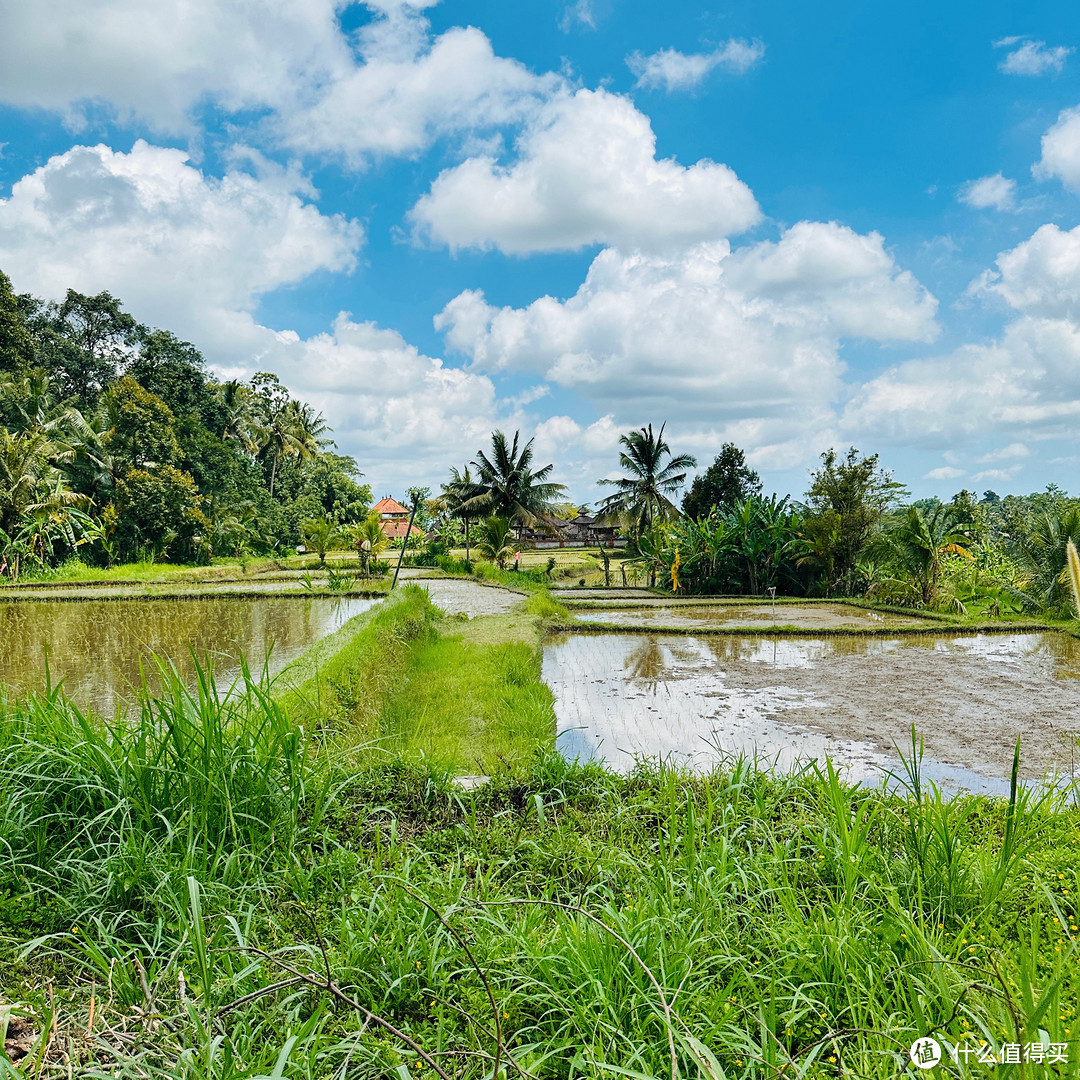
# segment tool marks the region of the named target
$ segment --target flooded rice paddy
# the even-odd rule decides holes
[[[1068,733],[1080,727],[1080,641],[1053,633],[1004,635],[796,638],[565,634],[549,638],[544,655],[544,677],[555,693],[559,748],[569,757],[602,758],[613,768],[627,770],[640,755],[704,769],[730,755],[747,754],[783,770],[828,753],[852,781],[874,783],[901,765],[895,747],[908,750],[913,722],[925,741],[924,775],[946,787],[998,793],[1006,790],[1015,739],[1022,737],[1022,777],[1037,780],[1048,770],[1068,773],[1075,755]]]
[[[658,603],[624,608],[589,607],[575,610],[574,615],[583,621],[622,625],[683,627],[777,625],[807,627],[821,629],[889,627],[924,622],[915,615],[901,615],[875,612],[843,604],[720,604]]]
[[[100,600],[81,601],[39,600],[0,604],[0,682],[18,694],[43,687],[45,657],[54,684],[62,679],[65,691],[81,708],[92,707],[108,716],[133,699],[140,682],[140,664],[145,666],[151,686],[157,685],[151,654],[169,658],[186,681],[194,680],[196,656],[210,655],[219,684],[227,685],[238,674],[241,656],[259,673],[269,652],[272,674],[303,653],[313,642],[339,629],[347,620],[373,607],[372,599],[294,596],[289,598]]]

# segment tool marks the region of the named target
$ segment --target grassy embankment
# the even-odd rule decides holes
[[[539,598],[530,599],[523,614],[488,617],[474,620],[442,616],[419,587],[406,587],[367,614],[361,615],[285,669],[276,680],[275,693],[294,721],[334,733],[336,746],[360,753],[366,762],[401,758],[426,761],[431,767],[459,774],[492,774],[527,762],[537,748],[550,748],[555,736],[551,693],[539,679]]]
[[[121,726],[83,717],[58,695],[6,707],[0,718],[0,1015],[17,1067],[0,1066],[0,1075],[209,1079],[486,1076],[770,1078],[902,1076],[911,1039],[932,1031],[945,1043],[1068,1043],[1071,1064],[1028,1067],[1025,1076],[1073,1077],[1078,1056],[1077,892],[1080,815],[1059,796],[943,800],[912,777],[907,798],[845,788],[830,771],[772,778],[741,762],[703,779],[648,768],[622,778],[539,751],[470,793],[451,783],[454,752],[429,753],[428,710],[470,718],[478,706],[545,701],[535,662],[535,623],[525,616],[437,625],[424,598],[410,591],[298,668],[280,696],[257,684],[222,702],[205,682],[191,694],[175,684]],[[940,1075],[986,1075],[977,1059]],[[535,614],[558,615],[549,599],[530,598]],[[371,656],[399,665],[389,685]],[[373,756],[364,734],[394,737]],[[495,741],[498,722],[479,736]]]

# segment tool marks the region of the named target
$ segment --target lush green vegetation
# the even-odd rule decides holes
[[[846,789],[827,767],[792,777],[767,776],[744,761],[704,778],[645,767],[625,778],[541,752],[474,791],[462,791],[433,757],[394,756],[370,765],[370,749],[344,730],[306,722],[266,686],[249,681],[222,700],[205,677],[192,692],[176,684],[119,725],[84,716],[55,692],[0,712],[0,937],[9,1042],[24,1075],[182,1078],[490,1076],[499,1064],[519,1076],[896,1077],[915,1036],[932,1032],[946,1045],[1076,1044],[1080,982],[1076,945],[1080,817],[1061,794],[945,800],[920,783],[915,755],[904,794]],[[401,677],[443,679],[458,647],[420,631],[413,636]],[[499,683],[536,680],[508,653],[491,653],[492,666],[471,669],[483,696]],[[420,729],[432,698],[405,696],[394,723]],[[399,602],[398,627],[427,620],[416,595]],[[1050,1065],[1040,1075],[1070,1077],[1073,1065]]]
[[[334,730],[366,759],[423,759],[435,767],[457,773],[493,774],[511,768],[554,742],[554,719],[551,692],[539,681],[538,619],[520,615],[513,627],[501,625],[498,640],[477,639],[477,629],[466,621],[444,618],[422,589],[410,585],[394,593],[387,602],[352,621],[281,673],[278,692],[294,717],[321,730]],[[536,609],[536,616],[561,612],[554,604],[551,612]]]
[[[641,529],[632,539],[630,563],[663,587],[690,594],[764,595],[772,588],[780,595],[861,597],[887,605],[997,616],[1024,612],[1061,620],[1076,614],[1065,565],[1068,542],[1080,543],[1080,501],[1052,486],[1042,493],[1001,498],[990,490],[980,499],[963,490],[948,503],[933,499],[909,502],[906,491],[879,467],[877,455],[862,457],[854,448],[845,455],[826,452],[802,502],[753,493],[715,504],[697,516],[668,517]],[[708,485],[717,491],[742,491],[748,482],[740,456],[718,458]]]
[[[249,383],[213,381],[197,349],[167,332],[140,326],[108,292],[89,297],[70,290],[60,305],[13,293],[8,279],[0,272],[0,563],[10,575],[42,573],[71,558],[103,567],[135,559],[206,563],[214,557],[281,554],[307,537],[328,537],[337,525],[363,521],[371,496],[352,459],[334,452],[324,420],[309,406],[293,398],[273,374],[258,374]]]

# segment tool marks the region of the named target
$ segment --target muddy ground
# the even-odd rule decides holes
[[[858,639],[667,638],[649,635],[565,635],[551,641],[545,652],[544,676],[556,693],[560,728],[578,732],[563,743],[582,752],[601,743],[611,765],[626,764],[627,753],[672,754],[706,765],[726,753],[755,752],[768,761],[779,755],[781,764],[827,752],[859,772],[900,765],[895,748],[910,748],[912,723],[925,741],[925,754],[941,766],[955,766],[961,786],[980,788],[963,774],[966,769],[988,780],[987,790],[998,790],[1009,774],[1016,737],[1021,739],[1021,776],[1032,781],[1051,771],[1069,772],[1076,752],[1068,734],[1080,728],[1080,641],[1051,633],[952,638]]]
[[[621,625],[686,627],[775,625],[804,627],[820,629],[869,628],[918,624],[927,625],[916,616],[874,612],[846,605],[824,603],[819,605],[750,605],[746,604],[678,605],[667,604],[642,606],[631,609],[608,609],[596,607],[574,610],[572,614],[584,621]]]

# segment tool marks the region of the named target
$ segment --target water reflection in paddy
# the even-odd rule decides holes
[[[369,609],[376,600],[357,598],[298,597],[245,599],[169,599],[66,602],[50,600],[0,603],[0,682],[20,693],[43,686],[46,655],[53,684],[63,678],[65,691],[83,708],[91,706],[108,715],[130,700],[140,681],[140,667],[153,654],[170,658],[185,680],[194,676],[192,649],[199,658],[211,654],[219,683],[228,683],[238,672],[242,656],[259,672],[272,645],[270,669],[273,673],[301,654],[315,641],[337,630],[350,618]]]
[[[855,780],[876,782],[884,770],[900,766],[893,746],[908,747],[913,722],[925,740],[929,775],[974,790],[1002,791],[1018,734],[1022,739],[1022,775],[1037,779],[1048,769],[1069,768],[1073,756],[1066,733],[1079,726],[1080,641],[1049,633],[959,637],[776,639],[747,636],[671,637],[652,635],[559,635],[545,647],[544,677],[555,693],[560,747],[568,756],[603,757],[613,768],[628,769],[636,756],[664,757],[702,769],[733,753],[755,754],[783,769],[827,753]]]

